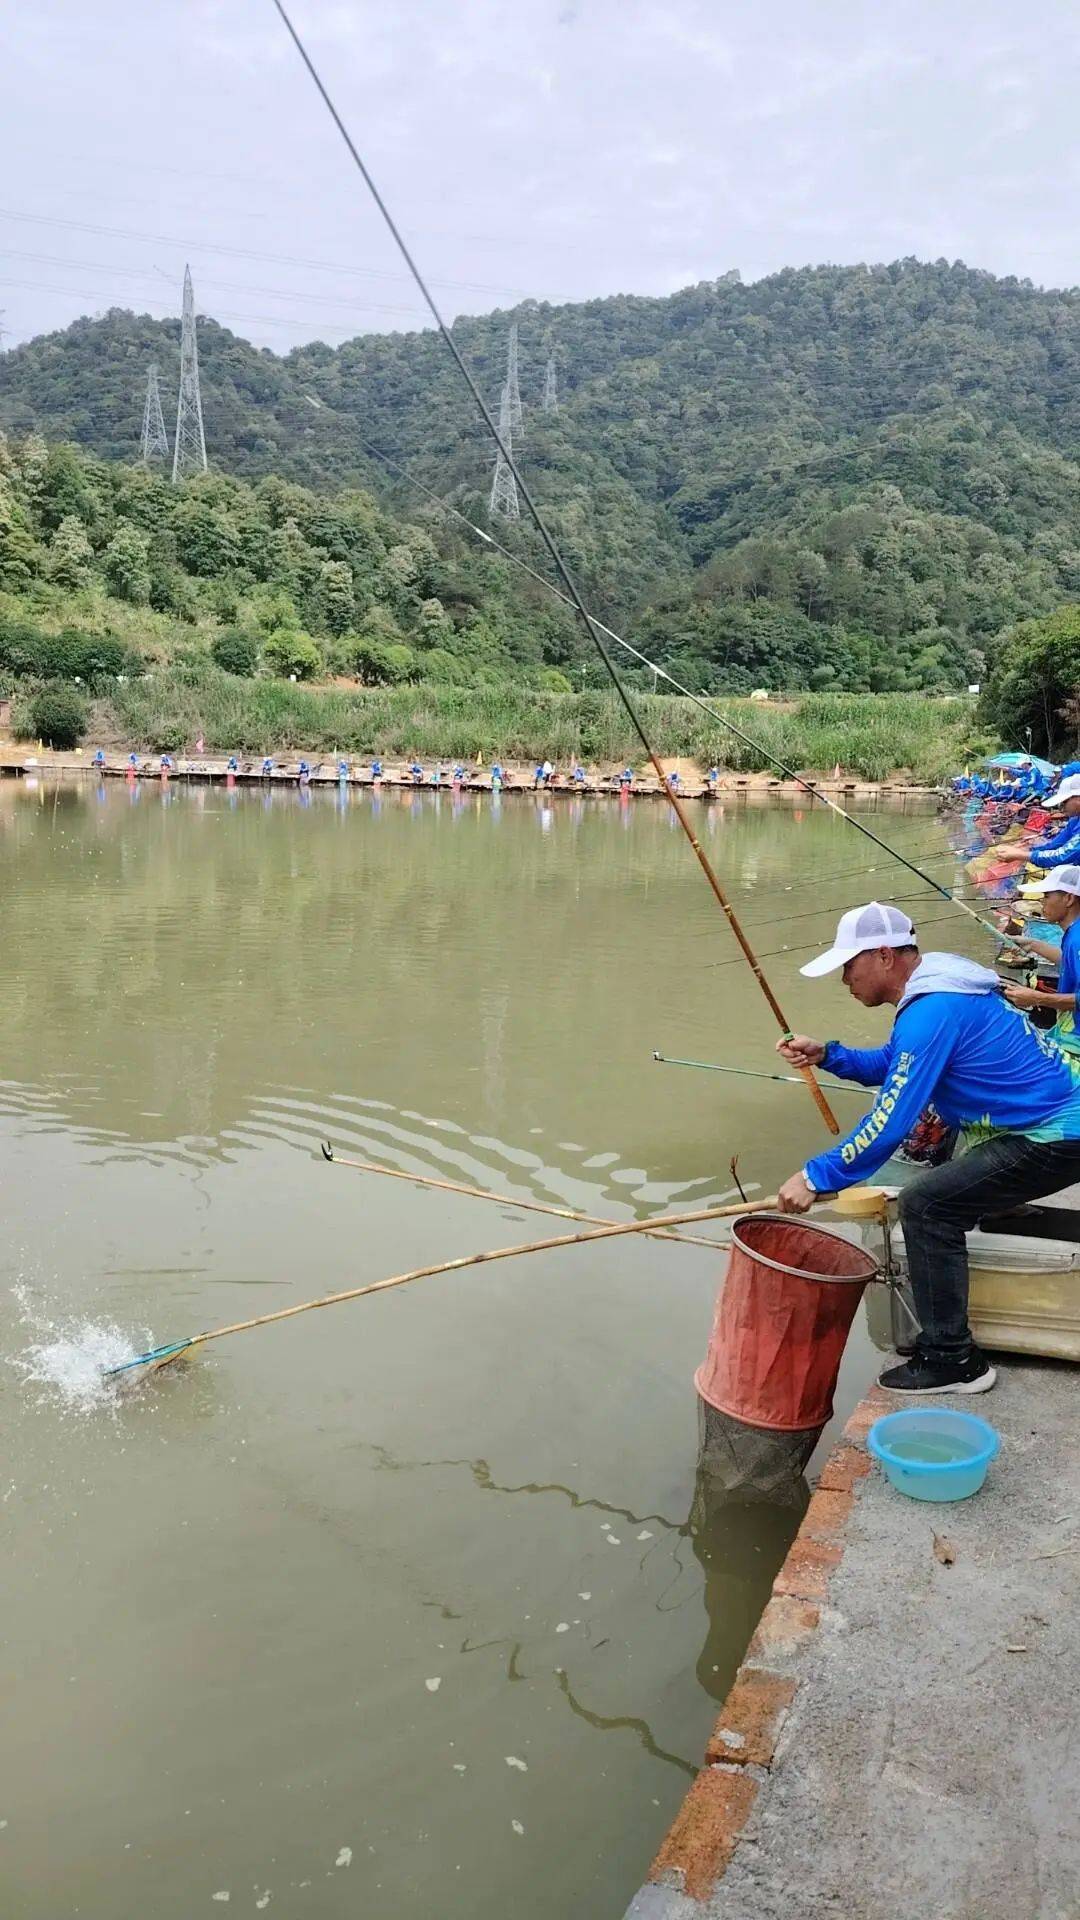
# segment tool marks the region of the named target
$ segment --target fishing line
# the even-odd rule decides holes
[[[863,876],[877,873],[881,869],[876,865],[861,865],[817,874],[801,882],[772,881],[778,891],[786,893],[804,890],[808,887],[855,875]],[[934,851],[930,849],[941,847],[938,839],[923,846],[909,849],[909,853],[916,854],[929,862],[948,861],[963,862],[968,856],[950,849]]]
[[[761,957],[773,957],[787,953],[797,953],[820,945],[820,941],[813,940],[802,943],[785,945],[778,949],[768,950]],[[919,920],[919,926],[923,927],[941,923],[951,919],[950,914],[942,914]],[[730,959],[717,962],[703,962],[699,964],[711,970],[734,964]],[[995,938],[1001,940],[1000,932],[995,929]]]
[[[758,931],[772,926],[794,924],[804,920],[834,913],[840,903],[823,902],[815,908],[794,914],[778,914],[765,919],[754,919],[750,921],[751,926]],[[913,901],[926,898],[922,891],[905,895],[891,894],[889,903],[894,905],[907,904]]]
[[[818,887],[848,876],[845,872],[828,874],[789,886],[781,884],[770,877],[757,875],[753,885],[755,891],[767,892],[770,898],[784,896],[801,891],[806,891],[808,887]],[[889,899],[893,903],[923,898],[922,890],[903,895],[890,892]],[[864,876],[877,872],[877,868],[858,867],[849,871]],[[939,856],[944,859],[953,856]]]
[[[959,907],[997,940],[999,936],[992,924],[837,803],[735,724],[706,699],[687,688],[676,677],[595,616],[585,611],[579,598],[562,591],[557,584],[512,551],[397,462],[364,440],[360,441],[367,451],[471,531],[474,535],[573,609],[581,610],[590,627],[610,639],[739,740],[760,757],[843,820],[942,897]],[[854,872],[875,872],[877,868],[850,869]],[[535,516],[531,499],[522,485],[522,490]],[[490,427],[495,431],[486,407],[483,411]],[[462,363],[454,345],[455,357]],[[511,461],[516,476],[519,472]]]
[[[664,771],[603,639],[516,463],[509,447],[505,445],[488,407],[433,296],[281,0],[271,0],[415,282],[493,440],[504,458],[567,595],[599,654],[624,711],[655,770],[660,783],[739,946],[784,1034],[790,1033],[790,1026],[763,972],[675,791],[667,783]],[[838,1136],[840,1127],[811,1069],[799,1069],[829,1130]]]

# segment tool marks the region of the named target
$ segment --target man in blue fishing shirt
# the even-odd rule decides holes
[[[968,1322],[967,1234],[987,1212],[999,1214],[1080,1181],[1080,1077],[1057,1046],[1004,998],[995,972],[951,953],[920,954],[912,921],[898,908],[872,901],[841,916],[833,948],[801,969],[810,978],[838,969],[851,995],[866,1007],[894,1006],[897,1011],[889,1041],[877,1049],[856,1049],[795,1035],[778,1043],[778,1050],[793,1067],[820,1066],[834,1076],[880,1090],[875,1106],[843,1141],[809,1161],[780,1188],[779,1203],[785,1212],[805,1212],[818,1194],[838,1192],[873,1175],[900,1146],[927,1104],[968,1137],[965,1153],[920,1175],[900,1191],[899,1208],[921,1333],[911,1360],[882,1372],[880,1385],[904,1394],[983,1392],[994,1385],[996,1372],[973,1342]]]
[[[1052,962],[1058,969],[1057,988],[1053,991],[1010,983],[1005,985],[1004,992],[1009,1003],[1026,1011],[1035,1008],[1055,1010],[1057,1017],[1050,1036],[1065,1053],[1080,1059],[1080,1035],[1076,1020],[1077,998],[1080,993],[1080,865],[1061,865],[1043,876],[1030,891],[1041,897],[1042,910],[1048,923],[1063,929],[1060,947],[1051,942],[1021,934],[1015,938],[1015,945]]]
[[[1080,856],[1080,776],[1073,775],[1063,779],[1059,788],[1043,804],[1049,809],[1060,810],[1064,817],[1062,827],[1050,838],[1034,845],[1006,844],[997,850],[999,857],[1006,860],[1029,863],[1047,871],[1064,864],[1073,864]]]

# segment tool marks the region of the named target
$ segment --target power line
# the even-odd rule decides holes
[[[191,243],[177,237],[74,220],[62,217],[36,215],[0,207],[0,217],[22,222],[174,246],[181,250],[288,264],[308,269],[401,282],[409,277],[393,270],[364,267],[338,262],[334,263],[260,250],[224,246],[208,242]],[[529,290],[476,282],[441,280],[432,283],[445,289],[496,294],[514,294],[523,299],[534,298]]]
[[[18,249],[4,248],[0,250],[0,259],[17,259],[87,271],[110,273],[122,278],[153,282],[163,273],[162,269],[131,268],[108,262],[80,260]],[[287,289],[211,278],[200,274],[200,284],[245,293],[249,292],[290,301],[297,300],[312,303],[310,289],[300,293]],[[353,297],[322,294],[316,296],[317,301],[325,305],[350,307],[364,311],[419,315],[426,311],[417,305],[387,304]],[[50,283],[33,283],[44,286]]]
[[[278,179],[261,178],[188,166],[169,167],[149,162],[140,153],[138,174],[154,173],[173,178],[198,179],[255,189],[266,197],[261,208],[229,208],[229,212],[241,217],[274,217],[281,202],[290,200],[310,204],[310,189],[288,184]],[[433,228],[413,228],[430,236],[476,245],[525,249],[531,242],[519,234],[496,235],[482,232],[457,232],[441,226]],[[88,159],[97,167],[109,167],[131,177],[131,158],[113,158],[95,149],[91,154],[68,149],[72,159]],[[36,184],[64,196],[75,194],[100,200],[102,190],[78,187],[71,183],[36,179]],[[119,194],[126,204],[153,205],[158,203]]]
[[[260,315],[218,308],[214,314],[204,314],[205,318],[218,322],[231,319],[253,325],[285,328],[291,332],[298,326],[311,326],[313,340],[328,332],[342,334],[349,339],[357,337],[357,327],[338,322],[327,325],[321,321],[293,319],[280,315]],[[31,288],[70,295],[80,300],[98,299],[112,307],[119,304],[114,294],[105,289],[75,288],[54,283],[4,276],[0,285],[11,288]],[[166,303],[152,300],[140,295],[139,302],[144,311],[158,310],[156,317],[174,318],[175,308]],[[121,307],[124,312],[135,312],[134,307]]]

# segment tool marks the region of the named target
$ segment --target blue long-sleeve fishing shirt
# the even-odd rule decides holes
[[[950,954],[928,954],[912,974],[887,1044],[877,1049],[850,1049],[837,1042],[828,1042],[821,1067],[838,1078],[881,1088],[875,1105],[843,1141],[806,1163],[804,1175],[817,1193],[837,1192],[874,1174],[900,1146],[930,1101],[946,1124],[983,1138],[1002,1131],[1044,1142],[1080,1139],[1080,1078],[1050,1038],[1000,996],[998,977],[987,968]]]
[[[1067,842],[1074,835],[1076,823],[1073,819],[1066,819],[1061,827],[1049,838],[1039,843],[1039,851],[1044,852],[1052,850]]]
[[[1028,858],[1031,863],[1047,871],[1059,865],[1075,863],[1080,852],[1080,816],[1074,816],[1066,821],[1063,827],[1049,839],[1040,843],[1030,851]]]

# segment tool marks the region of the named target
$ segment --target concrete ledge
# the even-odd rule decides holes
[[[798,1692],[800,1658],[821,1624],[820,1602],[827,1598],[829,1575],[842,1559],[844,1532],[858,1485],[870,1466],[865,1452],[857,1445],[885,1402],[877,1388],[857,1408],[845,1428],[845,1439],[829,1457],[801,1525],[775,1581],[770,1597],[706,1747],[705,1762],[651,1867],[648,1884],[629,1909],[628,1920],[679,1920],[683,1914],[701,1920],[702,1908],[728,1868],[760,1788],[773,1764],[783,1725]]]
[[[651,1868],[650,1879],[672,1886],[699,1901],[706,1896],[727,1867],[758,1790],[757,1779],[739,1767],[715,1763],[698,1774]]]
[[[771,1764],[784,1714],[794,1698],[797,1683],[792,1678],[745,1666],[739,1672],[707,1744],[705,1757],[707,1766],[729,1763],[766,1768]]]
[[[627,1915],[629,1920],[978,1920],[1077,1920],[1080,1915],[1080,1719],[1074,1706],[1080,1669],[1080,1612],[1074,1600],[1080,1561],[1080,1382],[1076,1370],[1060,1364],[1005,1364],[990,1399],[955,1403],[989,1417],[1004,1443],[985,1489],[974,1500],[940,1507],[903,1499],[872,1468],[863,1444],[872,1421],[899,1403],[875,1389],[857,1408],[829,1459],[706,1748],[705,1762]],[[947,1533],[955,1558],[935,1554],[936,1535]]]

